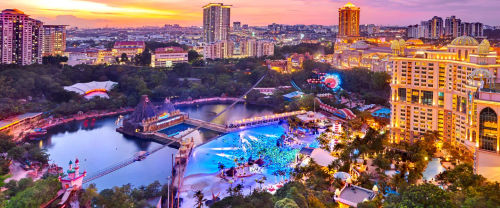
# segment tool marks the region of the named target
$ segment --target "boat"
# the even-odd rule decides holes
[[[42,128],[36,128],[28,132],[27,136],[31,138],[33,137],[37,137],[42,136],[46,134],[47,134],[47,130]]]

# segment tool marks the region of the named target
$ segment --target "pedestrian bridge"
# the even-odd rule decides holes
[[[304,114],[307,112],[301,109],[301,111],[297,111],[268,115],[262,116],[258,116],[250,118],[234,121],[229,122],[224,125],[205,121],[198,119],[192,118],[188,118],[184,120],[185,123],[191,125],[203,128],[222,133],[226,133],[230,132],[258,126],[267,125],[274,123],[276,123],[289,117]]]
[[[196,126],[214,131],[222,133],[227,133],[228,131],[228,129],[223,125],[209,122],[198,119],[190,118],[188,118],[184,120],[185,123],[194,126]]]

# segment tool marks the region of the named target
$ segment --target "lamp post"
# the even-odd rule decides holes
[[[170,194],[169,190],[171,177],[172,176],[168,176],[167,183],[167,208],[170,208]]]

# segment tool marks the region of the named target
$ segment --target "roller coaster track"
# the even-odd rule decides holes
[[[112,165],[106,168],[102,169],[91,175],[90,175],[83,180],[84,184],[109,174],[127,166],[134,163],[135,162],[141,160],[137,160],[135,156],[130,158]],[[268,73],[267,71],[251,88],[242,95],[240,96],[238,100],[237,100],[227,107],[222,111],[214,116],[213,118],[206,122],[211,122],[220,116],[233,107],[250,92],[265,78]],[[180,140],[186,136],[202,128],[202,126],[197,126],[199,127],[194,128],[187,132],[182,136],[178,139]],[[154,154],[156,152],[168,146],[170,143],[158,147],[151,150],[148,155]]]
[[[290,82],[293,87],[297,90],[302,92],[302,90],[292,79]]]

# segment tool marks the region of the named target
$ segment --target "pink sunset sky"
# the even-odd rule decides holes
[[[338,23],[337,9],[348,2],[347,1],[335,0],[234,0],[218,1],[196,0],[23,0],[19,1],[1,1],[0,4],[2,9],[16,8],[49,24],[65,24],[82,27],[119,27],[160,26],[166,24],[179,24],[184,26],[195,25],[200,26],[202,21],[202,6],[211,2],[219,2],[233,6],[231,10],[231,21],[239,21],[243,24],[256,25],[267,25],[272,23],[289,24],[310,24],[333,25]],[[403,25],[416,24],[423,20],[438,16],[444,17],[454,15],[468,22],[482,22],[488,25],[500,25],[500,0],[353,0],[352,3],[361,8],[361,23],[366,24],[370,23],[382,25]]]

